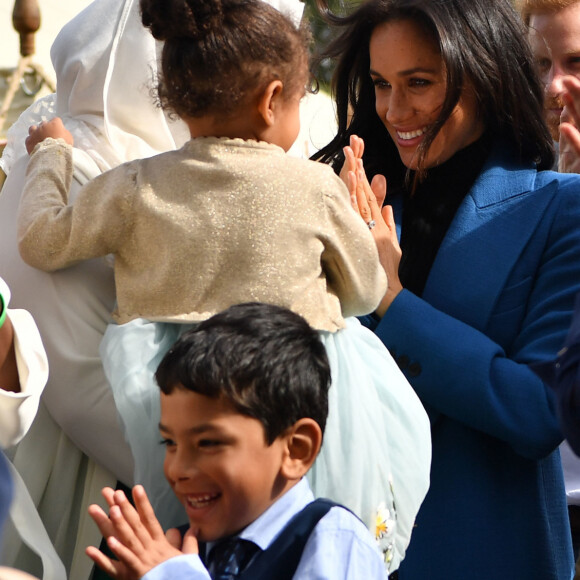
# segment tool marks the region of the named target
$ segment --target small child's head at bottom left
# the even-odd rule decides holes
[[[308,472],[320,449],[328,411],[329,365],[325,349],[317,333],[299,316],[284,308],[260,303],[247,303],[234,306],[201,323],[180,338],[159,365],[156,378],[161,390],[161,411],[160,432],[166,446],[165,474],[178,498],[185,507],[191,526],[198,529],[198,540],[211,541],[237,533],[255,520]]]

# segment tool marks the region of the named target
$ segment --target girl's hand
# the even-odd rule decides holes
[[[29,134],[25,141],[26,148],[28,153],[31,154],[35,146],[40,142],[49,137],[56,139],[61,138],[71,145],[75,144],[71,133],[65,128],[61,119],[56,117],[47,122],[42,122],[38,125],[32,125],[29,129]]]
[[[382,317],[402,288],[398,274],[401,252],[396,231],[396,226],[391,206],[382,207],[386,196],[386,179],[381,175],[376,175],[370,185],[363,167],[362,158],[356,160],[357,167],[356,171],[348,171],[347,182],[353,207],[369,227],[377,245],[380,261],[387,275],[388,287],[386,294],[376,310],[376,314]]]
[[[110,507],[109,516],[97,505],[91,505],[88,512],[96,522],[108,545],[118,560],[113,560],[93,546],[87,547],[86,552],[96,565],[113,578],[125,580],[137,580],[158,565],[173,557],[187,553],[192,554],[198,553],[198,546],[194,530],[188,530],[182,543],[178,530],[169,530],[165,536],[142,486],[135,486],[133,494],[136,510],[130,503],[123,492],[105,488],[102,493]]]
[[[345,184],[349,187],[348,176],[350,172],[356,172],[358,167],[358,160],[361,160],[364,152],[364,141],[356,135],[351,135],[350,140],[350,145],[343,148],[343,150],[345,157],[345,161],[339,175]]]

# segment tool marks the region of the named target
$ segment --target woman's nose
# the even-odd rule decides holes
[[[406,121],[412,116],[412,108],[404,92],[392,89],[388,98],[386,112],[386,120],[391,124],[396,125]]]

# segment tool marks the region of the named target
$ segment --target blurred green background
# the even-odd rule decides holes
[[[305,0],[305,8],[304,15],[311,24],[311,28],[314,38],[314,44],[313,53],[315,54],[329,42],[331,33],[328,27],[320,16],[320,14],[316,7],[316,0]],[[328,61],[322,61],[315,71],[316,77],[320,84],[320,89],[328,91],[332,72],[332,63]],[[327,0],[329,7],[333,13],[340,14],[350,11],[354,6],[360,3],[360,0]]]

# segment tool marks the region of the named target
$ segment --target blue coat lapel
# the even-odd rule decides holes
[[[485,328],[499,295],[508,282],[509,276],[556,191],[557,185],[538,188],[538,174],[534,166],[524,167],[509,158],[501,145],[495,148],[475,184],[460,206],[444,239],[433,265],[422,295],[430,304],[478,329]],[[392,200],[397,222],[401,224],[401,200]]]

